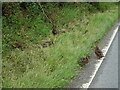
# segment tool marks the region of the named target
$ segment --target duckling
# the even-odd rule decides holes
[[[13,49],[18,48],[22,50],[24,49],[24,43],[20,42],[18,42],[14,43],[13,45],[11,45]]]
[[[11,46],[14,48],[21,48],[22,47],[22,43],[18,42],[15,43]]]
[[[53,44],[53,41],[46,41],[46,42],[42,44],[43,48],[50,46]]]
[[[56,26],[54,24],[52,27],[52,31],[53,35],[55,35],[59,33],[56,29]]]
[[[95,52],[95,53],[99,59],[103,57],[104,57],[103,52],[99,49],[98,45],[96,45]]]

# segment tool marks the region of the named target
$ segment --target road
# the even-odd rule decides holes
[[[80,72],[78,72],[78,76],[74,78],[71,81],[65,88],[67,87],[68,88],[86,88],[90,87],[89,88],[88,90],[92,88],[92,89],[95,88],[93,89],[100,88],[110,88],[108,89],[113,88],[111,89],[115,88],[119,88],[117,87],[120,86],[120,82],[118,86],[118,64],[119,63],[119,66],[120,62],[118,62],[118,58],[119,57],[120,59],[120,53],[118,53],[118,48],[119,48],[120,51],[120,47],[118,47],[118,46],[118,42],[120,45],[120,41],[118,41],[118,38],[120,38],[120,27],[118,31],[117,34],[113,40],[113,41],[103,61],[101,65],[100,64],[101,63],[101,61],[97,59],[96,54],[95,56],[94,51],[92,55],[91,53],[91,58],[89,63],[85,65],[85,67],[81,69],[80,68]],[[104,38],[104,39],[100,41],[99,46],[100,49],[103,50],[107,50],[106,48],[106,46],[107,48],[110,43],[111,39],[111,36],[112,38],[115,31],[117,26],[118,27],[120,24],[120,23],[116,23],[113,27]],[[98,67],[98,71],[96,73],[96,71]],[[99,64],[101,66],[99,68]],[[119,67],[119,71],[120,69],[120,67]],[[120,76],[119,79],[120,81]],[[105,54],[105,51],[104,52]]]
[[[110,48],[109,49],[107,54],[104,60],[96,74],[96,75],[91,84],[89,87],[90,88],[118,88],[118,37],[120,38],[118,34],[118,32]]]

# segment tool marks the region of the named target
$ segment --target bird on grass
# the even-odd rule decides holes
[[[50,46],[53,44],[53,41],[46,41],[46,42],[42,44],[43,48]]]
[[[59,33],[58,30],[57,30],[55,25],[52,26],[52,31],[53,35],[55,35]]]
[[[17,48],[23,50],[25,47],[23,42],[21,42],[15,41],[17,42],[11,45],[12,49],[16,49]]]
[[[97,44],[95,48],[95,53],[98,58],[100,59],[100,58],[104,57],[103,53],[99,48]]]

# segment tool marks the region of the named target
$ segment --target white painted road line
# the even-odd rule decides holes
[[[82,88],[89,88],[89,87],[93,80],[97,72],[103,61],[105,57],[104,57],[100,59],[99,59],[97,64],[95,66],[95,70],[91,76],[90,75],[90,79],[89,83],[86,83],[82,85]],[[104,56],[106,55],[115,37],[117,33],[119,26],[117,26],[114,30],[112,37],[110,39],[109,43],[102,49]]]

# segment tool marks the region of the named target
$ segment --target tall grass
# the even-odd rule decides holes
[[[66,17],[62,17],[63,23],[69,22],[68,26],[61,27],[59,28],[60,30],[64,28],[67,32],[56,36],[50,35],[46,36],[43,40],[45,39],[49,40],[47,39],[53,40],[54,44],[48,47],[44,48],[41,47],[41,45],[42,37],[34,36],[33,35],[33,39],[37,37],[37,43],[33,44],[34,43],[26,43],[27,47],[22,52],[21,50],[17,48],[4,55],[3,60],[3,87],[6,88],[53,88],[57,88],[64,87],[73,77],[77,75],[76,71],[77,71],[78,67],[82,67],[82,63],[78,64],[78,60],[82,57],[84,57],[90,54],[94,48],[94,42],[99,40],[103,38],[107,31],[109,31],[112,26],[117,19],[118,10],[115,8],[108,10],[103,13],[94,13],[90,14],[87,16],[83,16],[82,21],[78,18],[81,17],[76,11],[78,9],[74,9],[67,8],[63,9],[62,13],[65,12],[64,15]],[[37,25],[35,29],[33,28],[31,29],[35,30],[37,29],[39,34],[39,30],[44,29],[42,33],[49,31],[48,27],[46,27],[42,24],[40,22],[39,24],[41,16],[39,16],[34,20],[31,23]],[[71,23],[68,18],[72,18],[74,19]],[[85,30],[89,31],[85,34],[84,35]],[[69,16],[67,12],[71,12]],[[77,18],[76,19],[73,18],[73,16]],[[32,34],[31,32],[28,36]],[[59,16],[58,19],[60,19]],[[88,22],[88,24],[85,23]],[[35,35],[38,33],[34,34]]]
[[[78,23],[77,24],[77,26],[74,26],[77,23],[71,23],[73,24],[73,31],[64,33],[57,36],[52,36],[51,34],[50,38],[53,38],[55,44],[51,46],[46,48],[41,48],[39,43],[34,45],[29,43],[29,47],[23,51],[16,49],[8,54],[9,57],[3,57],[4,62],[3,65],[3,75],[3,87],[7,87],[28,88],[33,88],[31,87],[40,88],[55,88],[62,87],[67,83],[76,75],[77,75],[76,71],[79,66],[77,62],[80,58],[90,54],[94,47],[94,42],[100,40],[104,35],[112,26],[117,19],[117,12],[118,14],[117,8],[113,10],[107,11],[103,13],[97,13],[93,15],[88,16],[89,20],[89,24],[88,25],[80,26],[84,24]],[[85,29],[88,30],[88,33],[84,34]],[[83,19],[86,20],[86,17]]]

